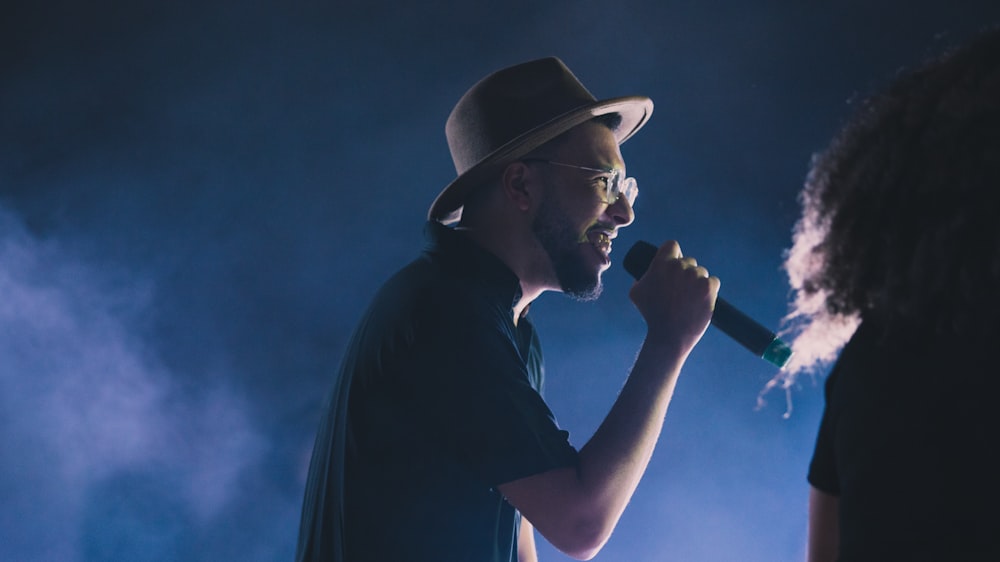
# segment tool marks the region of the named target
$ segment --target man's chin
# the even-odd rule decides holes
[[[578,301],[592,301],[598,299],[603,290],[603,284],[599,275],[596,279],[591,279],[585,282],[581,279],[574,280],[577,282],[562,283],[562,292]]]

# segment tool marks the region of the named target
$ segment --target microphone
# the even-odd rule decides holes
[[[758,323],[720,297],[717,299],[711,323],[757,356],[780,368],[787,364],[792,354],[791,348],[771,331]],[[657,251],[657,247],[645,241],[637,241],[626,255],[623,262],[625,269],[637,280],[646,272]]]

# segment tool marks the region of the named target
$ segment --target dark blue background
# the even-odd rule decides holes
[[[787,287],[780,265],[798,209],[796,198],[810,159],[851,111],[851,99],[884,83],[894,72],[1000,18],[996,1],[682,2],[657,0],[510,2],[185,2],[7,2],[0,12],[0,506],[0,560],[288,560],[292,557],[306,469],[322,401],[351,328],[379,282],[422,248],[421,229],[429,202],[454,175],[442,129],[451,106],[469,85],[496,68],[547,55],[561,56],[598,98],[645,93],[657,104],[651,122],[622,149],[640,185],[636,222],[619,236],[613,257],[619,260],[634,240],[675,238],[722,280],[725,297],[773,328],[786,311]],[[807,377],[792,391],[790,418],[784,392],[772,392],[759,410],[756,396],[776,371],[711,329],[685,369],[649,471],[599,561],[771,561],[803,558],[807,487],[804,476],[822,403],[821,385]],[[615,266],[600,302],[584,304],[547,294],[531,309],[546,348],[550,405],[577,445],[585,442],[607,411],[642,340],[643,324],[625,296],[631,280]],[[541,560],[566,560],[540,539]]]

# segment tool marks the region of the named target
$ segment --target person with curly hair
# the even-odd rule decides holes
[[[790,317],[797,333],[791,345],[796,353],[784,382],[837,358],[825,385],[826,405],[807,478],[811,484],[807,560],[1000,560],[1000,462],[995,449],[1000,441],[1000,413],[996,407],[1000,378],[993,347],[1000,339],[1000,83],[1000,29],[990,29],[960,47],[900,75],[885,90],[866,99],[824,152],[815,157],[801,197],[802,211],[785,264],[794,296]]]

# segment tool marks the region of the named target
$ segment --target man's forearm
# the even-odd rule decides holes
[[[686,353],[666,346],[657,346],[647,342],[640,353],[626,383],[607,416],[595,434],[581,450],[578,467],[554,470],[502,485],[500,490],[534,525],[545,538],[558,549],[577,558],[588,559],[598,552],[607,540],[635,490],[648,464],[660,433],[667,408]]]
[[[623,388],[605,419],[593,436],[580,451],[579,479],[587,505],[587,512],[604,520],[600,524],[610,534],[631,498],[648,465],[663,427],[665,417],[682,366],[687,354],[671,346],[652,343],[647,339]]]

